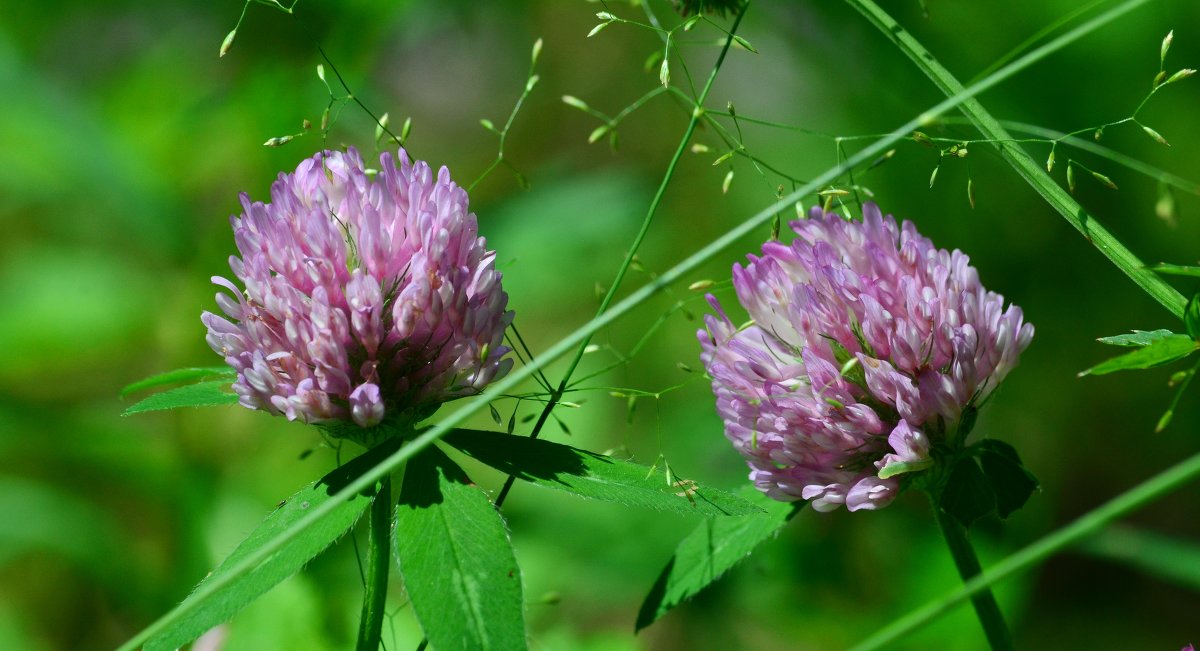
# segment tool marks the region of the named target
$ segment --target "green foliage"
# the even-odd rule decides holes
[[[145,644],[144,651],[167,651],[175,649],[193,640],[214,626],[227,620],[242,608],[296,572],[345,533],[358,519],[371,501],[371,496],[361,494],[340,504],[325,517],[303,531],[257,567],[236,577],[216,592],[197,598],[195,593],[183,602],[192,609],[186,616],[174,620]],[[378,462],[384,450],[380,448],[357,458],[296,493],[283,502],[214,570],[196,588],[202,588],[206,583],[219,579],[242,560],[292,526],[312,509],[331,499],[342,487]]]
[[[680,542],[639,609],[636,624],[638,630],[647,627],[675,607],[698,593],[752,553],[760,544],[775,536],[780,529],[805,506],[806,502],[787,503],[770,499],[751,485],[739,492],[746,500],[761,507],[763,512],[740,518],[708,517]]]
[[[1109,359],[1079,373],[1078,376],[1091,375],[1100,375],[1122,370],[1145,369],[1173,362],[1188,356],[1195,351],[1200,344],[1191,336],[1179,334],[1166,334],[1159,337],[1153,337],[1151,342],[1131,352]]]
[[[989,480],[973,457],[966,456],[957,460],[951,469],[938,501],[938,507],[957,521],[965,528],[969,528],[975,521],[997,511],[997,496]]]
[[[231,367],[223,366],[224,367],[185,368],[177,369],[154,375],[127,385],[121,389],[120,394],[123,397],[131,393],[154,387],[183,382],[200,380],[211,377],[234,378],[237,374]]]
[[[579,496],[637,507],[684,514],[697,514],[709,516],[741,516],[762,513],[762,508],[740,497],[710,488],[698,486],[691,480],[671,480],[661,471],[618,459],[543,440],[492,432],[469,430],[455,430],[444,437],[443,441],[481,462],[524,481],[543,487],[570,492]]]
[[[526,648],[521,577],[504,522],[490,500],[445,454],[432,447],[408,462],[396,514],[395,551],[410,603],[433,649],[517,650]]]
[[[1017,452],[1010,444],[994,439],[985,439],[977,444],[980,465],[995,496],[997,515],[1002,519],[1006,519],[1015,511],[1023,506],[1032,494],[1039,486],[1038,480],[1022,463]]]
[[[1162,263],[1149,268],[1161,274],[1194,277],[1200,277],[1200,266],[1186,266]]]
[[[1161,339],[1175,335],[1168,329],[1160,329],[1153,331],[1142,331],[1134,330],[1132,333],[1098,338],[1097,341],[1106,344],[1111,345],[1133,347],[1140,347],[1149,345]]]
[[[127,408],[121,415],[126,416],[149,411],[174,409],[184,407],[192,407],[230,405],[238,403],[238,396],[228,390],[231,384],[230,379],[222,379],[191,384],[154,394]]]

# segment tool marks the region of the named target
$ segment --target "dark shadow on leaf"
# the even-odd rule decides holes
[[[460,429],[447,434],[443,440],[465,454],[491,467],[526,481],[551,481],[565,484],[561,476],[585,476],[589,474],[584,460],[585,456],[594,462],[613,463],[612,459],[598,454],[544,441],[493,432]]]

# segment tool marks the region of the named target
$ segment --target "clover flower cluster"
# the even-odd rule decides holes
[[[983,288],[965,253],[938,249],[907,220],[901,226],[867,202],[862,220],[851,221],[814,207],[808,218],[790,224],[798,237],[789,245],[774,241],[764,244],[761,256],[750,255],[747,266],[734,265],[733,282],[739,301],[753,319],[748,327],[736,327],[713,296],[708,299],[716,311],[697,334],[727,437],[751,467],[750,479],[769,496],[782,501],[807,500],[816,511],[831,511],[844,504],[850,510],[883,508],[897,495],[900,475],[933,466],[932,448],[950,438],[1015,365],[1034,334],[1016,305],[1005,309],[1003,297]]]
[[[322,152],[302,162],[292,174],[281,174],[271,188],[271,203],[261,203],[241,194],[242,214],[230,218],[240,256],[230,256],[230,269],[246,290],[219,276],[211,280],[229,291],[216,294],[217,303],[228,319],[206,311],[202,316],[209,346],[239,373],[233,387],[242,405],[306,422],[350,421],[366,429],[387,419],[409,425],[432,413],[441,402],[476,393],[511,367],[502,335],[512,318],[491,251],[481,237],[465,191],[452,182],[445,166],[434,177],[426,162],[410,163],[403,149],[396,160],[384,152],[377,172],[367,170],[356,150]]]

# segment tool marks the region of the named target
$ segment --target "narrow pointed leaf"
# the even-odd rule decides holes
[[[186,407],[214,406],[234,404],[238,402],[238,396],[228,390],[232,383],[230,378],[186,385],[151,395],[126,409],[121,415],[126,416],[148,411],[165,410]]]
[[[760,507],[734,495],[685,481],[668,482],[664,473],[641,465],[543,440],[509,436],[501,433],[470,430],[455,430],[442,439],[449,445],[487,465],[539,486],[570,492],[584,497],[639,507],[685,514],[716,515],[746,515],[763,512]]]
[[[1144,331],[1134,330],[1132,333],[1100,338],[1096,341],[1110,345],[1137,347],[1145,346],[1167,337],[1174,336],[1174,333],[1166,329],[1160,329],[1153,331]]]
[[[647,627],[672,609],[719,579],[722,575],[744,559],[763,542],[774,537],[781,528],[805,506],[806,502],[786,503],[770,499],[751,486],[739,492],[746,500],[763,508],[762,513],[740,518],[707,518],[680,542],[640,608],[636,624],[638,630]]]
[[[1174,334],[1156,340],[1150,344],[1120,356],[1112,358],[1082,372],[1078,375],[1100,375],[1122,370],[1148,368],[1172,362],[1187,356],[1197,349],[1198,343],[1190,336],[1179,334]]]
[[[146,643],[143,651],[171,651],[195,639],[211,628],[228,620],[242,608],[296,572],[350,529],[371,502],[371,496],[359,494],[340,505],[255,568],[237,578],[198,604],[185,618],[175,621]],[[222,575],[231,567],[292,526],[312,509],[327,501],[343,487],[386,456],[387,446],[382,446],[353,460],[291,496],[267,516],[200,585]]]
[[[164,385],[197,380],[214,377],[236,377],[236,371],[226,365],[221,367],[203,367],[183,368],[165,372],[134,382],[122,388],[120,392],[121,396],[146,389]]]
[[[441,451],[432,446],[408,463],[396,515],[395,549],[408,598],[432,649],[520,650],[526,648],[521,579],[505,524],[487,496]]]

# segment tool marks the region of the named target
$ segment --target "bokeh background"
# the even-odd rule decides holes
[[[632,238],[688,119],[681,103],[661,95],[621,123],[619,151],[585,141],[599,121],[560,102],[569,93],[612,115],[659,83],[643,63],[661,44],[653,32],[616,24],[587,39],[601,5],[587,2],[298,2],[293,15],[252,4],[228,57],[216,53],[242,8],[238,1],[5,3],[0,29],[0,343],[0,649],[111,649],[175,605],[281,498],[333,467],[338,456],[311,428],[232,407],[122,417],[121,386],[162,369],[219,363],[205,345],[199,313],[214,306],[209,276],[226,273],[238,192],[265,197],[272,178],[322,146],[315,132],[276,149],[261,144],[319,120],[329,96],[315,74],[322,46],[364,104],[398,123],[412,117],[411,151],[467,183],[495,158],[497,139],[478,120],[504,121],[526,80],[531,44],[544,37],[538,84],[511,128],[505,156],[531,181],[528,191],[503,167],[481,182],[471,198],[483,232],[497,251],[521,334],[539,352],[589,318]],[[1174,367],[1078,380],[1075,373],[1118,351],[1094,343],[1097,336],[1180,325],[1116,271],[983,145],[944,165],[930,190],[937,152],[906,141],[889,162],[859,177],[886,211],[912,220],[940,246],[968,251],[987,286],[1018,302],[1038,329],[1034,343],[981,418],[977,432],[1014,443],[1042,482],[1042,490],[1007,523],[986,522],[973,534],[986,566],[1195,451],[1200,417],[1196,390],[1184,398],[1172,427],[1155,435]],[[504,508],[524,575],[533,649],[837,649],[960,583],[922,497],[911,493],[881,513],[802,513],[781,534],[698,598],[635,637],[636,608],[678,540],[697,523],[518,486]],[[1020,649],[1175,649],[1198,638],[1198,489],[1192,485],[1150,506],[1089,548],[1069,551],[998,589]],[[754,2],[740,31],[759,52],[732,51],[708,105],[845,137],[889,131],[941,99],[937,92],[885,39],[842,2]],[[667,315],[638,356],[588,385],[667,392],[634,408],[603,390],[576,394],[581,407],[557,412],[570,431],[550,425],[551,439],[652,464],[662,456],[678,475],[733,490],[744,482],[745,467],[724,441],[705,380],[677,366],[698,367],[695,333],[705,306],[684,284],[603,332],[583,371],[605,367]],[[1125,117],[1150,88],[1163,35],[1176,30],[1167,70],[1200,66],[1200,6],[1189,0],[1159,0],[1077,42],[981,97],[996,116],[1069,131]],[[773,201],[778,183],[737,157],[728,194],[720,187],[730,165],[711,165],[724,150],[710,128],[694,137],[714,151],[684,156],[626,288],[630,290]],[[225,649],[328,649],[350,647],[362,588],[350,537],[232,620]],[[928,1],[928,19],[916,0],[882,3],[964,80],[1079,5],[1075,0],[1005,3]],[[1145,260],[1195,264],[1200,250],[1200,200],[1181,191],[1174,222],[1157,217],[1158,183],[1088,154],[1074,154],[1121,186],[1110,191],[1081,173],[1077,198]],[[1174,145],[1164,148],[1133,127],[1109,129],[1103,144],[1189,179],[1200,179],[1200,82],[1188,79],[1159,93],[1141,116]],[[743,124],[748,151],[796,177],[808,179],[836,162],[834,140]],[[975,649],[985,644],[969,608],[961,608],[896,648]],[[720,33],[702,24],[673,65],[673,84],[707,77]],[[339,114],[328,143],[374,151],[372,120],[351,104]],[[394,580],[386,648],[414,649],[421,636]],[[688,280],[728,278],[728,267],[769,235],[765,228]],[[502,478],[474,468],[475,480],[493,492]],[[641,7],[610,3],[619,16],[644,19]],[[932,128],[931,136],[970,137],[970,130]],[[650,3],[665,23],[679,20],[663,2]],[[1146,533],[1183,543],[1162,552]],[[976,187],[977,208],[967,203],[968,168]]]

